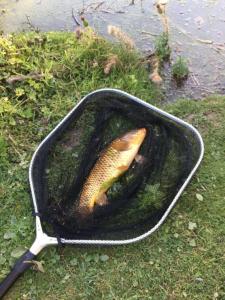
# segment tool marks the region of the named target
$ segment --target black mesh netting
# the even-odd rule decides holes
[[[43,222],[45,231],[51,234],[58,234],[61,238],[80,239],[123,239],[132,238],[144,233],[157,224],[191,171],[199,156],[200,146],[195,134],[188,128],[151,109],[121,93],[105,91],[89,95],[51,135],[40,148],[33,163],[32,177],[39,211]],[[86,220],[81,222],[75,208],[78,202],[85,181],[98,158],[101,151],[106,148],[108,144],[116,138],[133,129],[142,128],[147,128],[147,134],[139,152],[144,158],[139,162],[134,161],[128,171],[116,182],[110,188],[107,193],[108,205],[100,206],[96,205],[93,212]]]

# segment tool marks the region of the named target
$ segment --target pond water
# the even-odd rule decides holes
[[[165,66],[164,73],[164,84],[165,98],[171,101],[181,97],[200,98],[215,93],[225,93],[225,0],[172,0],[167,2],[166,11],[169,20],[170,40],[170,45],[172,49],[172,62],[180,55],[187,58],[190,71],[188,79],[183,86],[178,88],[171,78],[170,66]],[[0,0],[0,29],[7,33],[12,32],[16,32],[29,29],[28,20],[36,27],[43,31],[74,30],[75,24],[72,15],[72,8],[76,17],[82,12],[91,25],[101,34],[109,38],[107,31],[107,26],[109,24],[118,26],[133,38],[138,48],[142,51],[153,51],[154,47],[154,41],[157,35],[161,34],[163,30],[162,22],[155,6],[155,0],[134,0],[134,5],[130,5],[131,0],[86,1],[72,0]]]

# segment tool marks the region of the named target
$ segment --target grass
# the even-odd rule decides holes
[[[162,62],[169,60],[171,52],[171,50],[169,44],[169,37],[167,33],[163,32],[159,37],[158,36],[155,42],[155,53],[159,59],[161,64]]]
[[[225,125],[225,97],[214,96],[201,101],[192,101],[184,100],[163,108],[195,125],[203,135],[206,148],[205,158],[200,169],[164,225],[151,237],[139,243],[127,246],[104,248],[67,247],[58,249],[54,247],[45,250],[38,256],[38,260],[43,262],[45,273],[29,270],[19,279],[4,299],[160,299],[188,299],[192,300],[225,299],[225,258],[224,254],[225,232],[225,213],[224,209],[225,193],[224,175],[225,165],[224,155],[225,143],[224,137]],[[35,236],[27,175],[29,162],[35,148],[43,138],[83,95],[97,88],[106,86],[120,88],[138,96],[154,104],[160,97],[160,92],[149,83],[147,71],[139,64],[139,56],[135,53],[129,52],[119,46],[114,46],[101,39],[86,36],[77,41],[72,34],[60,33],[34,34],[0,37],[0,62],[1,66],[0,83],[1,96],[0,105],[0,169],[0,205],[1,209],[0,228],[0,278],[4,277],[23,248],[29,248]],[[44,75],[40,82],[30,79],[10,85],[4,80],[14,74],[28,74],[35,71]],[[118,55],[120,63],[108,76],[104,75],[103,69],[109,53]]]
[[[180,82],[187,78],[189,71],[186,60],[180,56],[172,66],[172,74],[176,81],[179,82]]]

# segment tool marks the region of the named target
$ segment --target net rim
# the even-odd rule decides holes
[[[34,162],[37,155],[44,144],[48,142],[48,141],[61,125],[68,120],[68,119],[82,104],[95,95],[109,93],[114,96],[121,96],[126,97],[129,101],[133,101],[147,109],[154,111],[156,113],[165,117],[169,120],[171,120],[186,128],[192,132],[198,141],[200,146],[200,150],[198,159],[196,163],[175,196],[157,224],[143,234],[136,237],[130,239],[120,240],[100,240],[78,239],[67,239],[61,238],[61,242],[65,244],[73,244],[106,245],[117,245],[128,244],[136,242],[142,240],[150,235],[160,227],[165,220],[176,203],[198,168],[203,158],[204,154],[204,143],[200,133],[197,129],[190,124],[185,121],[150,104],[124,91],[116,89],[108,88],[102,88],[104,89],[99,89],[92,92],[83,97],[78,103],[58,124],[42,141],[38,146],[35,151],[32,157],[29,168],[29,180],[31,192],[32,199],[36,218],[40,219],[38,215],[38,206],[34,188],[34,183],[32,174],[33,172]]]

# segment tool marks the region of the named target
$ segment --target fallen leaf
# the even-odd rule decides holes
[[[104,254],[102,255],[100,255],[100,260],[103,262],[107,261],[109,258],[109,256]]]
[[[197,228],[197,224],[193,222],[189,222],[188,227],[189,230],[193,230]]]
[[[0,265],[3,265],[6,261],[5,256],[4,258],[1,254],[0,257]]]
[[[77,258],[73,258],[70,262],[70,265],[75,266],[79,263],[78,262]]]
[[[30,261],[26,261],[24,262],[32,264],[33,268],[37,271],[39,271],[43,273],[45,272],[43,267],[43,263],[40,261],[32,260]]]
[[[139,281],[135,280],[133,282],[133,287],[137,287],[138,286],[138,282]]]
[[[114,68],[118,63],[118,56],[116,55],[111,55],[107,60],[104,67],[104,74],[108,75],[111,71],[113,67]]]
[[[192,247],[196,247],[196,243],[194,239],[192,239],[189,241],[189,245]]]
[[[4,235],[4,239],[7,240],[14,239],[16,236],[17,235],[13,232],[6,232]]]
[[[80,39],[84,32],[84,30],[85,29],[81,28],[81,26],[78,26],[75,30],[75,35],[77,39]]]
[[[154,55],[149,58],[149,63],[152,70],[150,76],[149,74],[149,78],[153,83],[157,84],[161,84],[163,80],[162,79],[159,73],[160,65],[159,58],[155,55]]]
[[[197,193],[196,192],[196,197],[199,201],[203,201],[203,196],[201,194]]]
[[[11,256],[14,258],[18,258],[22,256],[24,254],[25,250],[23,247],[18,247],[16,248],[11,252]]]
[[[199,282],[203,282],[204,281],[203,278],[199,277],[196,277],[195,280]]]

